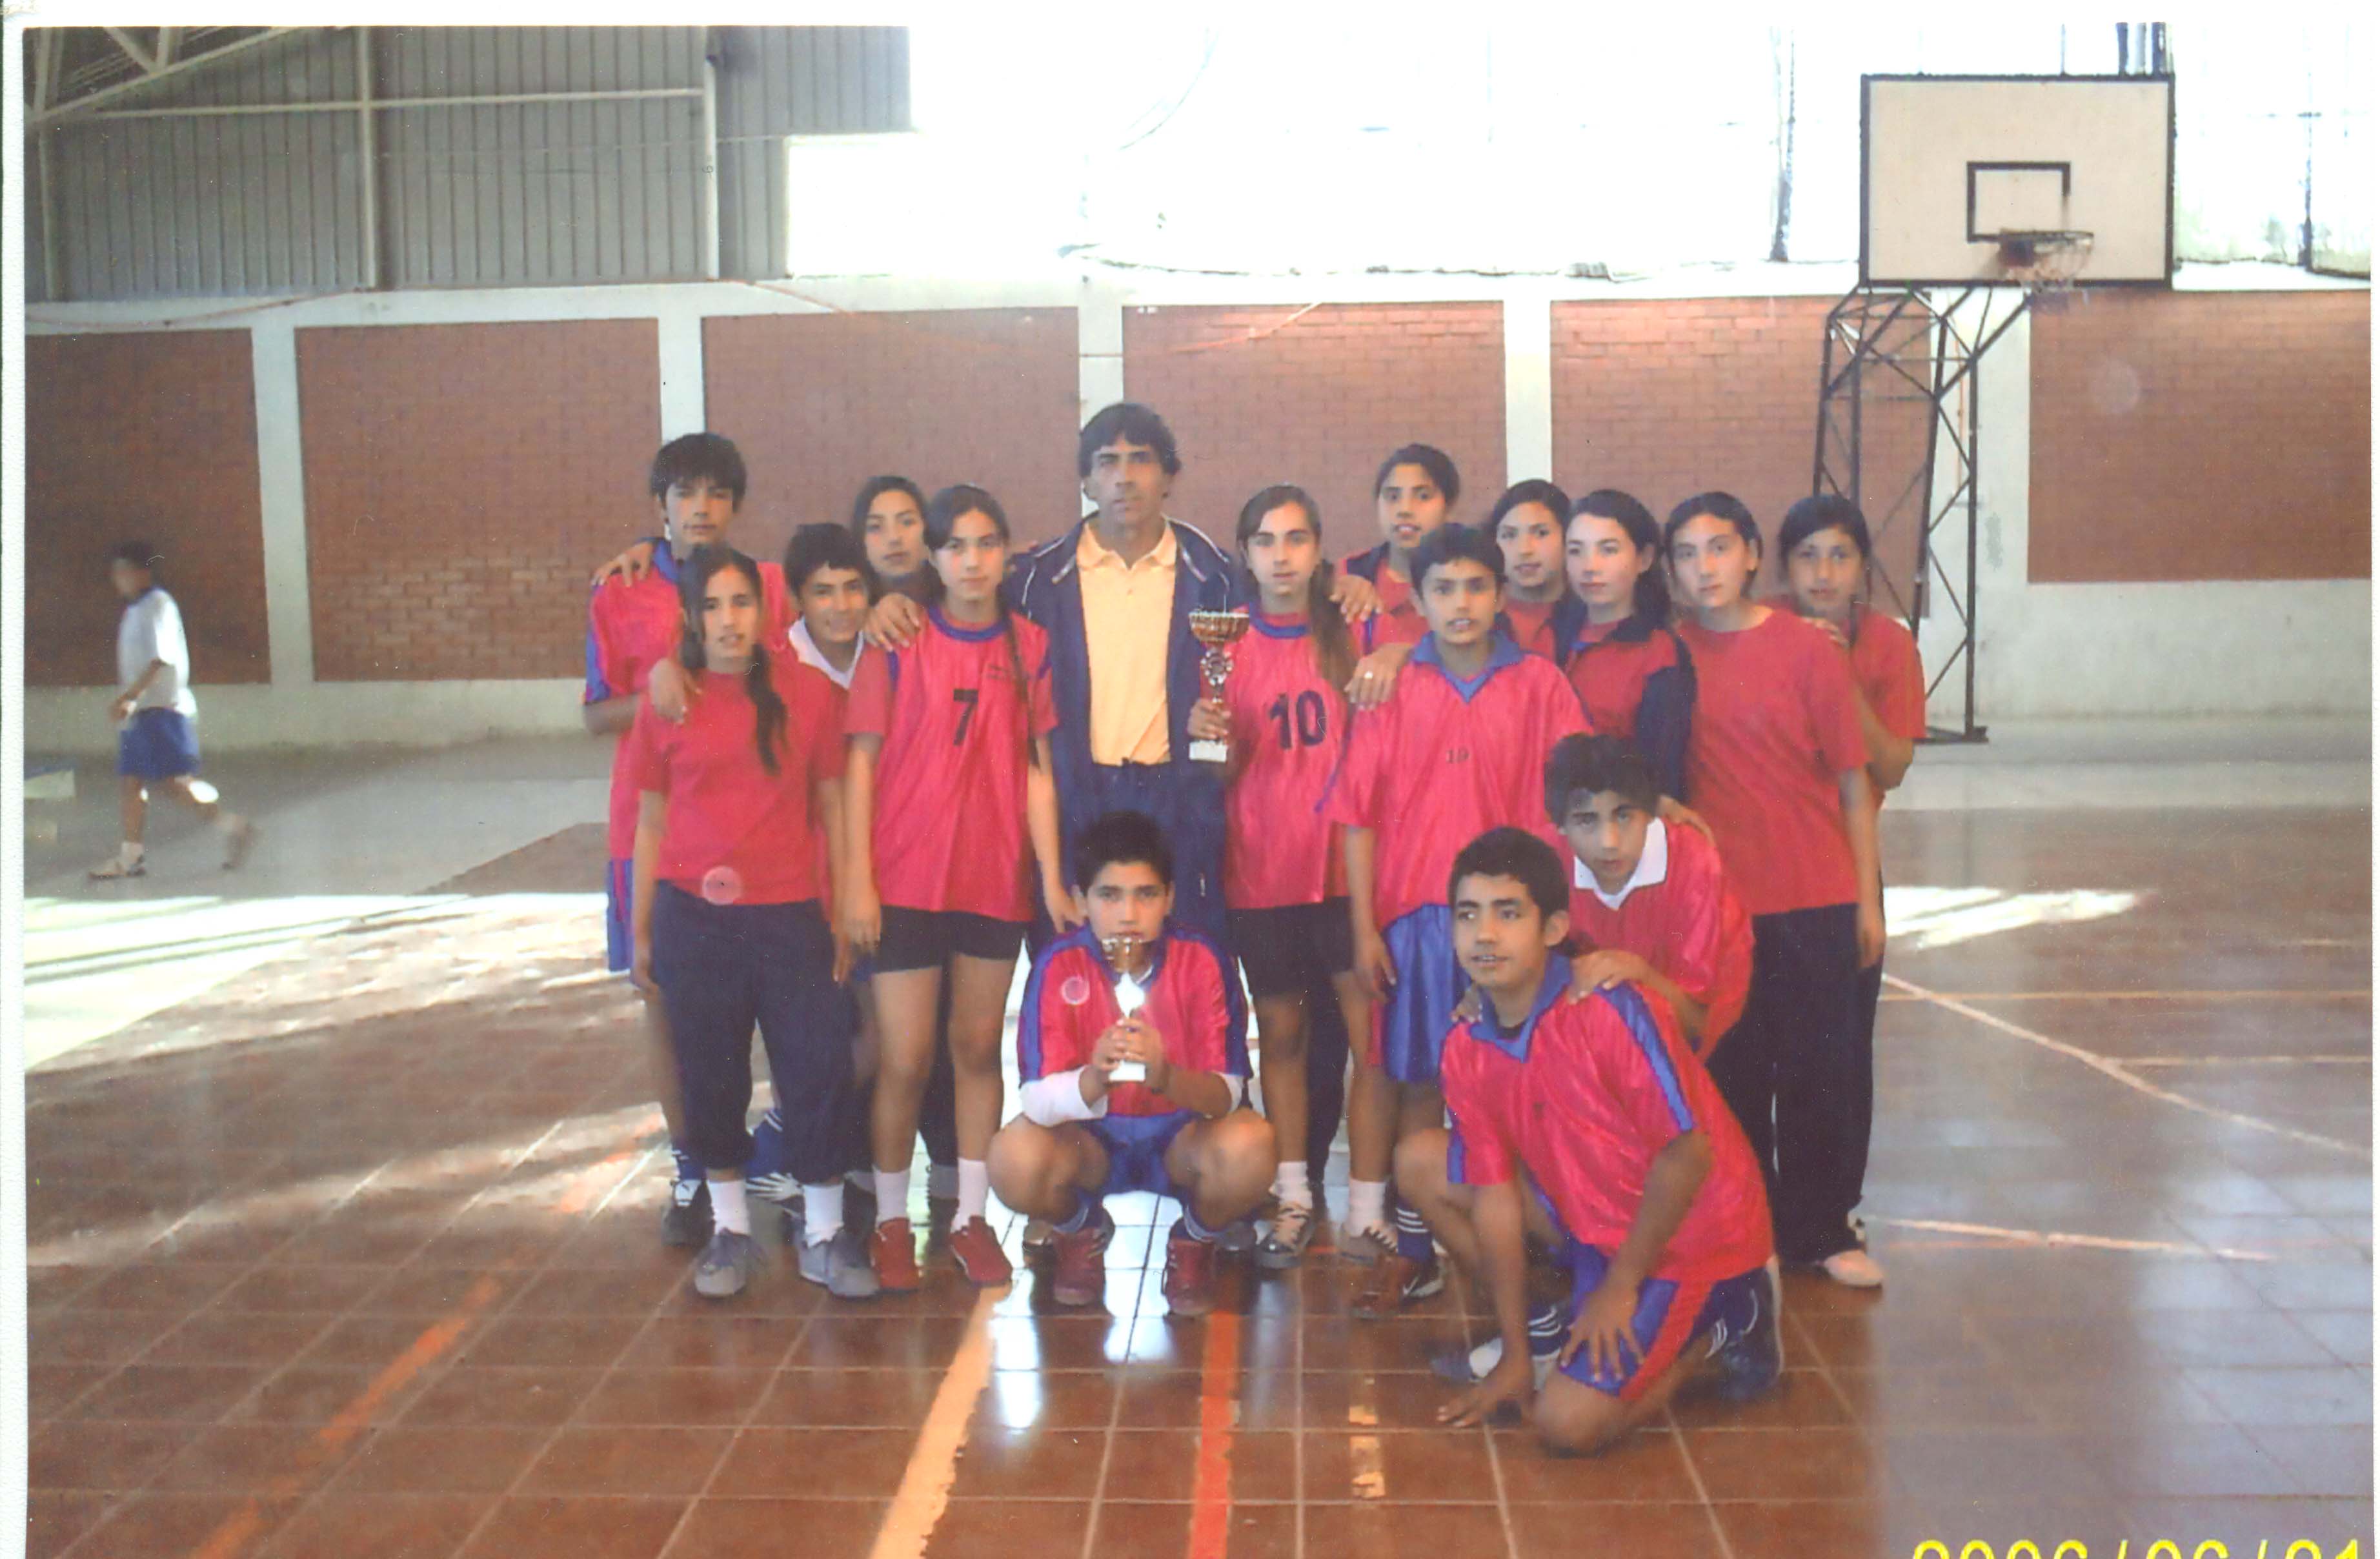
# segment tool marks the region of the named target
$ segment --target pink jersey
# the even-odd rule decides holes
[[[1320,803],[1345,746],[1347,711],[1343,695],[1322,676],[1306,622],[1253,612],[1250,632],[1232,647],[1233,669],[1223,693],[1239,767],[1230,788],[1226,807],[1225,897],[1230,909],[1249,910],[1317,903],[1346,893],[1340,830],[1320,815]]]
[[[1429,628],[1411,583],[1392,575],[1384,558],[1371,580],[1378,598],[1378,610],[1360,626],[1356,645],[1363,653],[1391,645],[1417,644],[1428,635]]]
[[[1154,966],[1144,982],[1145,1000],[1139,1015],[1161,1036],[1171,1063],[1245,1080],[1250,1074],[1239,982],[1213,944],[1187,930],[1170,925],[1154,946]],[[1113,988],[1117,974],[1087,925],[1051,941],[1033,964],[1019,1013],[1017,1033],[1020,1081],[1027,1082],[1081,1068],[1088,1062],[1099,1037],[1122,1017]],[[1111,1085],[1107,1098],[1110,1116],[1163,1116],[1182,1107],[1138,1082]]]
[[[1926,692],[1921,658],[1914,637],[1904,624],[1889,615],[1864,607],[1854,610],[1850,658],[1853,680],[1878,722],[1893,735],[1914,743],[1926,735]],[[1887,792],[1875,791],[1875,804],[1880,809]]]
[[[1511,634],[1524,652],[1554,659],[1557,651],[1552,619],[1560,601],[1529,602],[1512,598],[1508,596],[1503,611]]]
[[[1678,627],[1696,667],[1696,702],[1687,754],[1689,794],[1716,834],[1734,884],[1754,916],[1857,902],[1859,892],[1837,777],[1869,761],[1847,657],[1820,627],[1774,609],[1759,624],[1734,632],[1712,632],[1687,622]]]
[[[589,705],[643,693],[654,663],[677,651],[686,626],[678,583],[679,562],[665,545],[655,548],[652,570],[632,584],[618,575],[595,587],[590,596],[586,652],[587,674],[583,702]],[[628,779],[615,745],[606,848],[611,859],[625,860],[631,856],[638,808],[638,791]],[[759,562],[770,639],[774,640],[790,629],[794,616],[779,563]]]
[[[1743,1009],[1752,976],[1754,939],[1750,917],[1729,883],[1716,848],[1695,829],[1656,819],[1648,825],[1648,856],[1658,837],[1662,857],[1656,876],[1641,861],[1638,876],[1616,909],[1604,904],[1582,864],[1573,860],[1570,911],[1573,933],[1589,948],[1633,952],[1707,1009],[1699,1045],[1706,1052],[1730,1029]]]
[[[1434,636],[1418,645],[1388,702],[1354,719],[1344,761],[1329,794],[1324,815],[1333,822],[1375,829],[1374,899],[1376,926],[1382,930],[1420,904],[1446,902],[1452,860],[1468,842],[1488,828],[1508,825],[1527,828],[1559,850],[1562,842],[1545,814],[1543,770],[1548,755],[1561,737],[1588,731],[1576,694],[1553,661],[1524,654],[1500,634],[1478,681],[1465,688],[1444,669]]]
[[[959,627],[932,607],[927,627],[908,649],[862,657],[850,691],[845,723],[849,735],[878,734],[883,741],[876,760],[871,835],[875,881],[881,903],[916,910],[963,912],[1016,923],[1031,915],[1026,798],[1031,739],[1045,736],[1057,725],[1043,630],[1017,615],[980,627]]]
[[[1530,1017],[1512,1035],[1503,1033],[1491,1010],[1475,1022],[1455,1024],[1447,1036],[1440,1076],[1454,1130],[1449,1167],[1459,1184],[1505,1184],[1524,1167],[1572,1238],[1610,1253],[1624,1241],[1642,1204],[1647,1173],[1656,1155],[1678,1136],[1698,1129],[1710,1140],[1712,1165],[1682,1224],[1658,1259],[1652,1276],[1682,1283],[1717,1282],[1762,1265],[1772,1253],[1769,1214],[1761,1172],[1742,1132],[1705,1069],[1687,1047],[1666,1004],[1645,1000],[1636,985],[1624,983],[1576,1002],[1566,999],[1567,973],[1558,962],[1549,968]]]
[[[667,797],[666,829],[658,864],[658,879],[725,903],[769,904],[820,899],[824,890],[814,852],[818,830],[811,797],[816,782],[842,780],[843,752],[835,691],[823,676],[785,655],[771,655],[768,662],[772,685],[787,709],[774,775],[763,767],[755,738],[756,714],[742,676],[702,671],[684,722],[673,725],[641,705],[618,758],[636,791]]]

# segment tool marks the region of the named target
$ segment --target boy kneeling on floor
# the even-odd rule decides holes
[[[1103,1198],[1138,1190],[1178,1198],[1185,1210],[1169,1237],[1163,1289],[1172,1314],[1205,1315],[1215,1304],[1217,1235],[1266,1198],[1277,1164],[1272,1130],[1255,1111],[1244,1107],[1248,1074],[1245,1008],[1229,963],[1210,941],[1168,922],[1173,900],[1172,854],[1154,820],[1128,810],[1100,816],[1081,831],[1073,852],[1077,904],[1087,923],[1045,946],[1028,976],[1017,1029],[1022,1113],[996,1133],[988,1156],[991,1184],[1002,1203],[1053,1226],[1052,1296],[1061,1306],[1092,1305],[1104,1292],[1103,1252],[1115,1228]]]
[[[1594,1453],[1657,1414],[1689,1378],[1709,1375],[1718,1395],[1742,1401],[1772,1388],[1782,1369],[1770,1220],[1762,1180],[1744,1137],[1664,1002],[1624,981],[1569,1002],[1570,969],[1552,953],[1568,934],[1566,872],[1555,850],[1525,831],[1505,827],[1479,835],[1455,859],[1449,888],[1457,955],[1484,1000],[1477,1019],[1456,1024],[1444,1044],[1442,1082],[1453,1126],[1408,1137],[1397,1153],[1396,1178],[1436,1237],[1492,1300],[1501,1348],[1481,1379],[1439,1410],[1443,1423],[1476,1424],[1504,1404],[1525,1405],[1548,1450]],[[1532,1313],[1525,1295],[1527,1234],[1549,1249],[1572,1278],[1567,1318],[1551,1303]]]

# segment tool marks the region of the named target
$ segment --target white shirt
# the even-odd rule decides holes
[[[136,701],[135,709],[171,709],[187,717],[196,715],[196,701],[189,690],[189,657],[182,621],[174,598],[163,587],[153,586],[127,605],[120,619],[116,645],[119,691],[129,688],[156,660],[165,665]]]
[[[848,692],[861,660],[868,652],[868,641],[864,635],[858,639],[856,651],[846,668],[837,669],[819,647],[808,628],[806,619],[796,618],[789,632],[789,643],[800,662],[821,671],[842,690]]]
[[[1667,839],[1665,822],[1657,816],[1648,824],[1643,851],[1634,870],[1617,894],[1606,893],[1585,864],[1573,860],[1573,886],[1591,891],[1608,909],[1618,910],[1630,894],[1638,888],[1660,884],[1666,879]]]

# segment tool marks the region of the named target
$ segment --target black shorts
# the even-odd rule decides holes
[[[942,968],[953,954],[990,961],[1014,960],[1022,948],[1025,923],[1002,920],[965,912],[920,910],[889,905],[882,906],[880,940],[872,960],[873,972],[878,974]]]
[[[1232,948],[1238,954],[1252,998],[1263,999],[1309,991],[1315,975],[1331,976],[1353,968],[1352,927],[1348,899],[1339,896],[1318,903],[1228,912]]]

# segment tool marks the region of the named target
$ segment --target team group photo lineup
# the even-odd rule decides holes
[[[2369,24],[2344,18],[2086,23],[1893,14],[1724,24],[1590,7],[1390,13],[589,14],[139,27],[46,0],[0,29],[16,80],[0,427],[0,1540],[41,1559],[2357,1559],[2374,1548]]]
[[[1781,1266],[1862,1289],[1885,1283],[1859,1224],[1885,932],[1876,816],[1925,734],[1925,683],[1910,630],[1867,602],[1870,527],[1850,501],[1821,495],[1764,522],[1724,490],[1656,500],[1524,479],[1483,501],[1442,451],[1419,439],[1383,454],[1371,514],[1326,519],[1299,486],[1265,487],[1216,535],[1167,511],[1184,453],[1157,408],[1127,401],[1090,417],[1075,454],[1087,514],[1052,542],[1019,548],[997,494],[882,475],[855,494],[847,521],[800,525],[780,560],[738,550],[735,522],[770,476],[722,432],[673,438],[651,461],[654,530],[599,570],[587,610],[585,726],[613,742],[606,886],[607,964],[637,987],[673,1180],[657,1239],[699,1251],[694,1290],[727,1304],[771,1274],[754,1220],[780,1218],[792,1267],[840,1300],[900,1302],[939,1264],[978,1287],[1032,1282],[1059,1308],[1099,1303],[1115,1193],[1155,1192],[1181,1207],[1163,1237],[1164,1304],[1179,1318],[1213,1309],[1222,1263],[1361,1265],[1354,1317],[1390,1318],[1462,1273],[1496,1317],[1492,1339],[1443,1360],[1450,1425],[1525,1409],[1549,1448],[1594,1451],[1690,1389],[1748,1401],[1778,1383]],[[1349,1178],[1334,1208],[1322,1177],[1343,1120]],[[993,1200],[1030,1219],[1006,1249],[987,1215]],[[764,1110],[752,1063],[755,1033],[769,1063]]]

